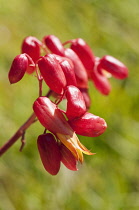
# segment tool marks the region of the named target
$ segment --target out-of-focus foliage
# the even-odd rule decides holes
[[[12,61],[15,56],[20,53],[20,48],[23,38],[30,35],[35,36],[39,39],[48,34],[53,34],[59,37],[63,42],[69,39],[80,37],[84,39],[92,48],[96,56],[101,56],[108,54],[117,58],[127,65],[129,69],[129,78],[124,81],[119,81],[113,78],[110,80],[113,88],[111,94],[107,97],[98,93],[90,82],[90,92],[92,100],[91,112],[102,117],[107,121],[108,127],[107,131],[101,136],[97,138],[92,138],[80,137],[80,140],[92,151],[98,153],[91,157],[85,156],[85,162],[80,168],[79,172],[72,172],[62,166],[59,174],[54,177],[50,175],[44,170],[40,160],[36,145],[37,136],[43,132],[43,129],[38,122],[32,125],[28,130],[26,134],[26,145],[22,153],[19,152],[20,140],[6,153],[0,158],[0,210],[62,210],[125,210],[135,210],[139,209],[139,117],[138,107],[139,99],[139,7],[138,0],[113,0],[109,1],[105,0],[71,0],[67,1],[63,0],[9,0],[11,1],[0,0],[0,145],[4,144],[18,128],[28,117],[32,111],[32,104],[38,94],[38,85],[36,79],[32,76],[26,75],[21,82],[11,86],[8,81],[7,74]],[[48,89],[44,86],[45,92]]]

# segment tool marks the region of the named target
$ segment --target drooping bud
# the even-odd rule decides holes
[[[8,76],[9,80],[11,84],[16,83],[22,79],[25,73],[28,66],[28,59],[25,54],[19,54],[21,55],[17,55],[14,59],[11,66]]]
[[[52,90],[59,94],[63,94],[64,89],[66,86],[66,79],[62,69],[57,60],[50,54],[49,54],[45,56],[40,58],[38,62],[38,66],[43,77],[43,78],[46,83],[50,88]]]
[[[64,56],[68,58],[73,62],[75,74],[77,82],[77,86],[80,88],[88,88],[88,78],[87,73],[81,61],[76,53],[71,49],[67,48],[66,50],[65,48],[65,54]]]
[[[71,133],[70,132],[68,132],[72,130],[62,113],[53,102],[51,102],[49,98],[45,97],[39,97],[34,103],[33,108],[36,115],[41,124],[47,129],[51,132],[55,134],[55,133],[59,133],[67,135]]]
[[[115,58],[109,55],[106,55],[100,59],[100,62],[98,67],[100,70],[104,70],[103,69],[107,71],[112,74],[112,76],[118,79],[126,79],[124,78],[128,77],[128,70],[126,66],[121,62]]]
[[[68,60],[66,59],[62,61],[61,60],[60,65],[65,75],[67,83],[67,85],[70,85],[77,86],[77,83],[74,70],[74,67],[72,63],[68,58]]]
[[[58,144],[55,139],[53,135],[49,133],[41,135],[40,135],[37,140],[37,144],[41,160],[43,164],[43,165],[47,172],[48,172],[52,175],[56,175],[58,172],[60,168],[61,155],[60,150]]]
[[[60,147],[61,157],[61,161],[67,168],[71,170],[76,171],[78,170],[76,164],[77,166],[77,161],[71,152],[65,145],[61,143]]]
[[[39,59],[40,55],[40,47],[42,44],[37,38],[32,36],[30,36],[26,37],[23,41],[22,46],[22,53],[27,53],[33,60],[35,62]]]
[[[111,90],[111,86],[109,82],[107,77],[100,72],[98,68],[99,62],[99,58],[96,58],[96,61],[94,69],[90,74],[90,78],[91,78],[96,88],[97,90],[98,88],[98,91],[104,95],[108,95],[109,94]]]
[[[83,64],[86,70],[89,71],[89,72],[93,70],[95,62],[95,57],[90,47],[89,46],[83,39],[79,38],[78,39],[70,40],[71,44],[72,42],[71,47],[71,49],[74,50],[79,57]]]
[[[82,116],[86,111],[85,100],[84,102],[83,96],[79,89],[77,87],[73,86],[67,86],[66,92],[65,93],[67,100],[67,105],[66,116],[67,116],[69,120],[71,120],[78,117]]]
[[[67,82],[67,86],[70,85],[77,86],[76,78],[75,77],[74,66],[71,60],[65,57],[54,54],[50,54],[52,58],[53,57],[57,60],[61,67],[65,76]]]
[[[96,70],[94,70],[91,74],[91,78],[97,90],[98,89],[103,95],[107,95],[109,94],[111,90],[111,86],[108,80],[108,78],[101,74]]]
[[[71,126],[76,133],[83,136],[96,137],[102,134],[106,130],[107,126],[107,125],[104,119],[90,113],[86,112],[84,115],[79,118],[77,118],[73,120],[69,121],[70,126]]]
[[[64,56],[64,48],[60,40],[56,36],[52,35],[47,35],[49,36],[45,36],[43,39],[43,41],[44,43],[51,52],[61,56]]]

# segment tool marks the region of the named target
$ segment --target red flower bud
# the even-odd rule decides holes
[[[79,38],[78,39],[70,40],[69,42],[73,43],[71,45],[71,49],[74,50],[79,57],[83,64],[86,70],[90,72],[90,70],[92,71],[94,67],[95,62],[95,58],[93,53],[91,49],[83,39]]]
[[[22,53],[27,53],[33,60],[35,62],[39,59],[40,55],[40,47],[42,44],[37,38],[30,36],[29,36],[25,38],[22,44]]]
[[[28,59],[25,54],[22,54],[18,55],[15,57],[13,61],[8,75],[10,83],[12,84],[17,82],[21,80],[23,77],[25,73],[28,66]]]
[[[107,126],[107,125],[104,119],[87,112],[82,116],[82,117],[74,119],[74,120],[69,121],[70,126],[71,126],[76,133],[83,136],[96,137],[102,134],[106,130]]]
[[[71,170],[76,171],[78,170],[76,166],[77,164],[77,162],[75,158],[69,149],[63,144],[61,144],[60,147],[61,157],[61,161],[67,168]]]
[[[61,155],[58,144],[57,143],[53,135],[49,133],[48,134],[44,134],[39,136],[37,140],[37,144],[41,160],[43,164],[43,165],[47,172],[48,172],[52,175],[56,175],[58,172],[60,168]]]
[[[92,71],[91,75],[90,75],[93,82],[97,90],[98,89],[103,95],[107,95],[109,94],[111,90],[111,86],[109,82],[107,77],[101,74],[95,69],[93,70],[95,71]]]
[[[67,135],[69,134],[69,130],[71,130],[71,129],[68,123],[62,113],[53,102],[52,102],[46,97],[39,97],[34,103],[33,108],[36,115],[38,119],[43,126],[50,131],[55,134],[55,133],[59,133]]]
[[[65,75],[67,83],[67,85],[70,85],[77,86],[77,84],[75,76],[74,67],[72,63],[68,58],[68,60],[66,59],[64,60],[59,63]]]
[[[80,88],[88,88],[88,78],[87,73],[82,63],[76,53],[71,49],[67,48],[66,50],[65,48],[65,54],[64,56],[68,58],[73,62],[75,74],[77,82],[77,86]]]
[[[45,36],[43,39],[44,44],[46,45],[51,52],[61,56],[64,56],[64,48],[61,42],[56,36],[52,35],[47,35],[49,36]]]
[[[56,59],[60,65],[64,73],[67,83],[67,85],[70,85],[77,86],[76,78],[75,77],[74,66],[71,60],[65,57],[54,54],[50,54],[52,58],[53,56],[55,60]]]
[[[86,111],[86,108],[82,93],[81,93],[79,89],[73,86],[68,86],[65,93],[66,95],[67,101],[67,105],[66,116],[67,116],[69,120],[71,120],[78,117],[82,116]]]
[[[111,56],[107,55],[106,55],[100,59],[100,62],[98,67],[100,70],[104,70],[103,69],[107,71],[112,74],[112,76],[118,79],[126,79],[124,78],[128,77],[128,70],[126,66],[121,62],[115,58]]]
[[[111,90],[111,86],[109,82],[107,77],[100,72],[98,68],[99,62],[99,58],[96,58],[96,61],[94,69],[91,73],[90,71],[90,77],[92,80],[97,90],[98,88],[99,92],[100,92],[105,95],[108,95],[109,94]]]
[[[66,86],[66,79],[62,69],[59,64],[57,60],[50,54],[49,54],[45,56],[40,58],[38,62],[38,64],[39,68],[44,80],[46,83],[50,88],[52,90],[59,94],[63,94],[64,89]]]

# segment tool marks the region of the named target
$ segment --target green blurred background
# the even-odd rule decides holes
[[[105,0],[71,0],[67,1],[63,0],[53,0],[49,1],[45,0],[0,0],[0,109],[0,145],[7,141],[29,116],[32,111],[32,104],[38,94],[38,85],[36,79],[32,76],[26,75],[21,82],[11,86],[8,80],[7,75],[12,61],[15,56],[20,53],[20,47],[23,39],[27,36],[31,35],[36,37],[41,40],[44,35],[53,34],[59,37],[63,42],[69,39],[80,37],[86,40],[93,50],[96,56],[101,56],[108,54],[117,58],[127,65],[129,69],[129,78],[122,82],[111,77],[111,82],[113,89],[109,96],[103,96],[90,84],[90,93],[92,100],[91,112],[104,118],[108,125],[108,129],[102,136],[95,138],[80,137],[81,142],[92,151],[98,153],[92,157],[84,156],[85,161],[78,172],[74,172],[70,171],[63,166],[57,176],[51,176],[44,170],[40,160],[36,145],[36,140],[38,135],[44,131],[38,122],[32,125],[28,130],[26,134],[26,138],[27,142],[23,152],[19,152],[20,140],[6,153],[2,157],[0,161],[0,210],[90,210],[135,210],[139,209],[139,114],[138,110],[139,94],[139,5],[138,0],[113,0],[109,1]]]

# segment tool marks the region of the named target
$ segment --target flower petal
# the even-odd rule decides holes
[[[49,88],[59,94],[63,94],[64,90],[64,89],[66,86],[66,79],[62,69],[60,65],[56,59],[49,54],[45,56],[40,58],[38,62],[38,66],[46,84],[50,87]]]
[[[68,86],[66,89],[65,93],[67,100],[67,106],[66,115],[70,120],[81,116],[86,112],[86,107],[84,99],[82,94],[78,88],[74,86]]]
[[[41,159],[45,169],[46,169],[47,173],[48,172],[52,175],[56,175],[58,172],[60,168],[61,155],[59,147],[53,135],[49,133],[46,134],[40,135],[37,140],[37,144],[40,156]]]
[[[64,56],[64,48],[61,42],[58,37],[57,37],[53,35],[47,35],[49,36],[45,36],[43,39],[44,44],[46,45],[51,52],[61,56]]]
[[[43,126],[50,131],[55,134],[55,133],[59,133],[67,135],[71,135],[72,137],[73,131],[72,129],[66,120],[63,114],[62,113],[53,102],[51,102],[49,98],[42,96],[44,97],[40,97],[34,102],[33,107],[35,113],[38,119]]]
[[[68,58],[73,62],[75,74],[77,82],[77,86],[80,88],[88,88],[88,78],[87,73],[79,57],[78,56],[72,49],[66,48],[65,50],[65,54],[64,56]]]
[[[22,46],[22,53],[27,53],[33,60],[35,62],[39,59],[40,55],[40,47],[42,44],[37,38],[32,36],[30,36],[26,37],[23,41]]]
[[[61,160],[61,161],[67,168],[71,170],[75,171],[79,170],[77,168],[77,161],[71,152],[65,145],[61,143],[60,146],[61,157],[62,155]]]
[[[93,70],[95,61],[95,57],[89,45],[87,45],[87,44],[83,39],[79,38],[77,39],[71,40],[71,49],[74,50],[79,57],[83,64],[86,70],[90,72],[91,71]]]

